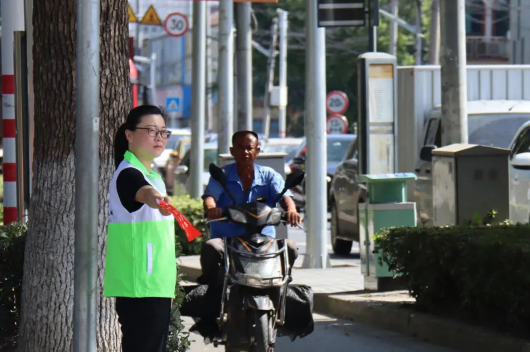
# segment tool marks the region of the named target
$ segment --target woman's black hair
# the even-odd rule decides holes
[[[134,131],[141,122],[142,118],[147,115],[161,115],[166,122],[166,116],[164,111],[159,107],[151,105],[142,105],[134,108],[130,111],[124,124],[121,125],[117,131],[114,141],[115,166],[118,167],[122,160],[123,161],[125,152],[128,150],[128,142],[125,133],[126,130]]]

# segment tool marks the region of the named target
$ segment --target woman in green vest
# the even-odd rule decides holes
[[[131,110],[126,121],[119,129],[115,138],[115,161],[117,169],[111,181],[109,204],[109,218],[104,286],[104,297],[116,297],[116,308],[122,332],[122,352],[165,352],[169,325],[172,300],[175,294],[176,278],[176,266],[174,230],[174,218],[158,205],[158,200],[163,200],[169,204],[170,200],[167,196],[163,180],[151,167],[153,159],[161,155],[165,148],[171,132],[166,129],[166,120],[164,114],[157,106],[143,105]]]

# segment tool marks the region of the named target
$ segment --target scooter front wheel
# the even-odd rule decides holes
[[[269,318],[268,311],[262,311],[256,310],[255,313],[254,341],[254,348],[251,350],[254,352],[274,352],[274,345],[269,344],[270,338],[270,333],[274,334],[273,327]]]

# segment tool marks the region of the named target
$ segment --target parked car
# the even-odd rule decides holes
[[[186,190],[190,190],[190,182],[189,178],[190,172],[190,159],[191,151],[192,150],[188,149],[185,154],[179,166],[175,170],[175,188],[179,187]],[[204,166],[202,174],[202,181],[205,188],[210,178],[209,167],[210,163],[217,164],[218,151],[217,142],[210,142],[204,144]]]
[[[510,179],[510,219],[517,222],[526,223],[530,222],[530,121],[522,125],[510,144],[510,148],[511,152],[509,157],[510,161],[509,165]]]
[[[349,146],[356,137],[354,134],[333,134],[327,136],[327,155],[326,159],[327,165],[327,178],[328,184],[327,189],[328,201],[329,199],[329,192],[335,169],[345,156]],[[295,156],[289,165],[290,169],[301,169],[305,172],[306,140],[305,136]],[[294,196],[294,201],[298,208],[305,208],[305,181],[303,184],[292,189]],[[330,210],[329,201],[328,203],[328,210]]]
[[[293,159],[298,151],[300,146],[303,142],[303,138],[292,138],[272,138],[265,142],[265,144],[261,147],[263,153],[283,153],[287,154],[284,159],[285,161],[285,174],[287,175],[292,171],[288,164],[291,164]]]
[[[189,128],[181,129],[174,129],[168,128],[168,130],[172,132],[171,136],[169,138],[165,149],[159,157],[155,158],[153,162],[154,166],[159,173],[165,178],[166,165],[170,157],[170,155],[174,150],[178,144],[179,141],[184,138],[189,138],[191,135],[191,131]]]
[[[330,186],[329,205],[331,212],[331,242],[334,253],[341,255],[348,255],[351,251],[353,241],[359,241],[358,210],[358,204],[365,202],[367,194],[365,184],[357,182],[359,174],[358,169],[358,143],[356,137],[349,147],[343,159],[336,168],[334,176]]]

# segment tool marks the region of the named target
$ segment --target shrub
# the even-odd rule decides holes
[[[530,225],[504,223],[498,224],[446,227],[414,228],[400,228],[386,229],[375,236],[375,252],[381,251],[383,261],[388,264],[390,270],[407,277],[409,291],[420,306],[451,311],[457,311],[474,318],[489,319],[497,316],[497,322],[520,325],[530,325],[530,275],[528,271],[530,264]]]
[[[0,325],[1,335],[7,336],[11,336],[17,333],[20,311],[23,263],[24,257],[26,226],[18,223],[14,223],[7,226],[0,226]]]
[[[200,254],[202,243],[208,240],[208,232],[206,226],[206,222],[204,218],[204,211],[202,201],[199,199],[191,199],[188,194],[184,196],[174,197],[172,201],[174,206],[204,235],[191,242],[188,242],[184,231],[179,226],[177,222],[174,223],[176,227],[175,231],[177,250],[184,255],[195,255]]]

